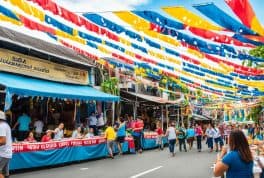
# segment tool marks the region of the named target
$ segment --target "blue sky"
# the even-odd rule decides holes
[[[204,17],[201,13],[191,6],[194,4],[197,4],[213,2],[215,4],[223,10],[233,17],[237,18],[229,7],[224,1],[225,0],[150,0],[148,3],[148,4],[138,6],[135,8],[141,10],[148,9],[152,9],[161,13],[163,13],[160,9],[160,7],[167,6],[183,6],[201,16]],[[252,5],[255,12],[258,17],[259,21],[264,25],[264,1],[262,0],[250,0],[251,5]]]
[[[71,10],[75,12],[102,12],[107,11],[130,10],[152,10],[157,11],[162,14],[166,15],[161,9],[161,7],[168,6],[183,6],[201,16],[207,18],[201,14],[195,9],[191,6],[194,4],[206,3],[213,2],[219,7],[230,15],[237,19],[238,19],[224,1],[225,0],[55,0],[60,4]],[[260,22],[264,25],[264,0],[249,0]]]

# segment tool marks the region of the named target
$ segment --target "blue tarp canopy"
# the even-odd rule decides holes
[[[26,96],[35,96],[50,97],[64,99],[71,99],[86,100],[109,101],[119,101],[119,97],[105,93],[91,87],[87,86],[68,84],[61,83],[44,80],[26,77],[7,73],[0,72],[0,84],[6,87],[6,92],[10,95],[14,94]]]

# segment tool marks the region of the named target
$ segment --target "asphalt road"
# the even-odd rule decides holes
[[[177,148],[176,157],[170,157],[167,147],[163,151],[153,150],[144,151],[142,154],[130,155],[116,156],[115,159],[106,159],[96,160],[84,162],[77,164],[72,164],[65,166],[32,171],[28,172],[14,174],[10,177],[15,178],[84,178],[139,178],[137,177],[144,178],[212,178],[212,171],[210,168],[216,157],[216,153],[209,153],[208,149],[204,149],[200,154],[195,149],[191,151],[185,152],[179,152]]]

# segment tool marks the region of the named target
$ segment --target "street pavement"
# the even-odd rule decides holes
[[[212,178],[213,176],[211,167],[216,157],[216,152],[210,153],[205,145],[203,145],[203,151],[199,153],[195,148],[193,150],[186,152],[179,152],[178,147],[177,149],[175,158],[170,156],[167,147],[163,151],[155,150],[151,150],[145,151],[141,154],[131,154],[119,156],[120,155],[115,156],[115,159],[105,159],[95,160],[58,167],[24,172],[20,173],[12,174],[11,178],[139,178],[137,177],[144,178]]]

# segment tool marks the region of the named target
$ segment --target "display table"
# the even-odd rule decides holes
[[[108,153],[106,143],[106,139],[102,137],[94,137],[87,139],[67,139],[59,141],[45,142],[30,143],[26,142],[17,143],[13,143],[13,157],[10,163],[10,170],[15,170],[42,167],[74,162],[79,161],[101,158],[108,156]],[[143,140],[142,139],[144,149],[152,149],[157,147],[156,138],[157,140],[157,134],[154,132],[145,132]],[[125,141],[122,148],[123,152],[135,153],[135,148],[134,141],[132,137],[126,137]],[[163,144],[167,143],[167,138],[163,136]],[[117,152],[117,147],[115,144],[115,152]]]
[[[59,141],[55,141],[43,143],[44,142],[30,143],[24,143],[26,142],[18,143],[13,143],[13,157],[10,163],[10,170],[14,170],[32,168],[63,164],[64,163],[68,163],[78,161],[100,158],[105,157],[109,154],[108,153],[106,143],[106,139],[101,137],[93,137],[95,138],[83,139],[67,139]],[[123,152],[135,152],[134,146],[134,142],[133,138],[127,137],[123,145]],[[115,145],[115,152],[117,152],[117,149]]]
[[[157,136],[158,136],[156,132],[144,132],[144,137],[142,143],[143,149],[152,149],[157,147],[158,146],[157,143]],[[162,141],[163,139],[163,144],[167,144],[168,142],[167,137],[163,136]]]

